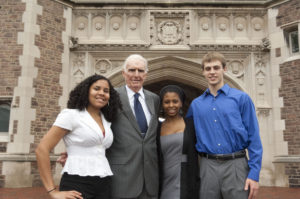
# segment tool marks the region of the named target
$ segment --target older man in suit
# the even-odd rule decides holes
[[[159,98],[157,95],[147,90],[143,89],[143,84],[146,78],[148,70],[147,60],[140,55],[135,54],[129,56],[124,63],[122,74],[125,80],[126,85],[117,89],[120,95],[123,107],[116,120],[112,122],[112,128],[114,135],[114,142],[107,152],[107,156],[114,174],[112,178],[112,195],[114,199],[130,198],[133,199],[153,199],[158,197],[158,167],[156,137],[156,133],[158,122]]]

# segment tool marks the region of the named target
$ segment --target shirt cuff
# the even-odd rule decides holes
[[[248,174],[248,178],[253,180],[259,182],[259,172],[257,172],[252,169],[251,171],[251,168]]]

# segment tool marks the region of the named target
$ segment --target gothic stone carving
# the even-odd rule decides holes
[[[190,32],[189,12],[183,11],[171,11],[173,12],[165,11],[152,11],[150,17],[150,32],[151,44],[154,45],[177,45],[188,44],[188,39],[190,35],[189,30]]]
[[[95,23],[95,28],[98,32],[99,31],[102,29],[103,25],[99,22]]]
[[[241,79],[243,78],[245,71],[244,66],[242,61],[235,60],[231,62],[228,65],[228,71],[235,77]]]
[[[266,97],[266,81],[265,81],[267,73],[266,72],[266,59],[268,58],[264,57],[261,53],[255,55],[255,67],[256,87],[257,103],[258,107],[269,107]]]
[[[74,53],[73,65],[73,69],[72,71],[74,83],[77,84],[83,80],[84,76],[85,59],[85,53],[76,53],[75,55]]]
[[[95,73],[98,74],[104,74],[108,72],[108,71],[112,69],[112,63],[107,59],[101,59],[97,60],[96,58],[95,71]]]
[[[158,26],[158,32],[157,30],[158,35],[158,39],[160,40],[162,44],[172,45],[173,44],[178,44],[182,39],[182,30],[181,26],[178,22],[174,21],[162,21]]]

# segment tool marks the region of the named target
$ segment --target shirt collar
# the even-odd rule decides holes
[[[126,85],[125,88],[126,86],[127,93],[129,97],[130,98],[134,97],[135,92],[132,90]],[[141,95],[139,96],[143,98],[141,99],[145,99],[145,94],[144,96],[143,88],[142,88],[137,92]]]
[[[224,86],[218,90],[218,93],[222,92],[226,95],[228,95],[230,88],[228,84],[224,84]],[[205,97],[206,96],[210,94],[210,92],[209,88],[207,88],[204,93]]]

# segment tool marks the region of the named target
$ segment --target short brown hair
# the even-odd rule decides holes
[[[204,64],[208,62],[216,61],[220,61],[223,67],[223,69],[226,65],[226,61],[224,55],[218,52],[210,52],[205,55],[203,57],[201,65],[202,69],[204,69]]]

